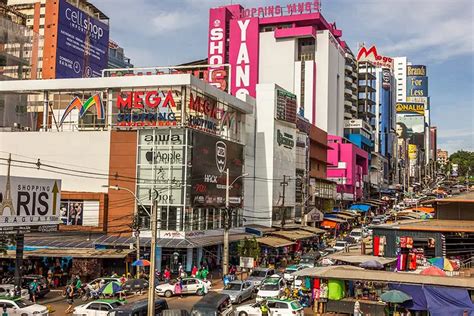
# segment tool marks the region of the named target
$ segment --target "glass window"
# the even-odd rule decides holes
[[[92,310],[100,310],[101,304],[97,303],[92,303],[92,305],[91,303],[87,309]]]

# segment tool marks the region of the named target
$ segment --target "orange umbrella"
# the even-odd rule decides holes
[[[442,270],[439,268],[435,266],[432,266],[425,269],[420,272],[421,275],[440,276],[446,276],[446,273]]]

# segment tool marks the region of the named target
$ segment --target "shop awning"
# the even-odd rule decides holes
[[[334,217],[325,216],[324,220],[332,221],[338,223],[342,224],[347,223],[347,221],[343,219]]]
[[[310,238],[315,236],[317,235],[313,233],[305,230],[293,230],[289,231],[277,231],[272,233],[272,235],[273,235],[295,241],[298,240]]]
[[[337,223],[333,221],[325,220],[321,223],[321,227],[327,228],[329,229],[333,229],[337,227]]]
[[[345,215],[350,216],[354,218],[360,217],[361,215],[360,213],[356,213],[353,211],[348,210],[344,210],[337,213],[339,213]]]
[[[61,257],[84,258],[91,258],[114,259],[120,259],[124,258],[134,250],[127,249],[126,250],[120,249],[82,249],[78,248],[72,249],[48,248],[46,249],[40,249],[29,251],[24,252],[24,257],[27,258],[50,257],[58,258]]]
[[[267,227],[267,226],[252,224],[254,225],[249,225],[245,226],[245,232],[248,233],[256,235],[261,237],[268,233],[272,232],[276,230],[275,228]]]
[[[389,264],[394,262],[398,259],[394,258],[389,258],[367,255],[356,255],[349,253],[336,253],[334,254],[328,255],[327,258],[336,260],[351,264],[360,264],[367,261],[371,260],[375,260],[379,262],[383,265]]]
[[[361,211],[359,212],[365,212],[369,211],[372,206],[367,204],[355,204],[350,207],[351,210]]]
[[[304,230],[317,234],[322,234],[326,233],[326,231],[322,229],[316,227],[308,226],[301,226],[301,229]]]
[[[281,238],[272,236],[267,236],[265,237],[257,238],[258,243],[273,247],[275,248],[289,246],[295,244],[295,243],[286,239]]]
[[[327,214],[329,215],[336,216],[334,217],[328,217],[331,218],[338,218],[348,221],[350,221],[348,220],[352,221],[356,219],[352,216],[347,215],[338,213],[330,213],[332,214]]]

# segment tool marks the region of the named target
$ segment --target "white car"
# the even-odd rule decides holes
[[[99,283],[100,286],[102,286],[109,283],[113,281],[120,283],[121,283],[120,278],[118,277],[100,277],[102,278],[97,278],[85,284],[90,289],[94,288],[93,287],[92,285],[96,283]]]
[[[12,284],[1,284],[0,287],[0,296],[9,297],[14,297],[14,285]],[[21,298],[28,300],[29,298],[29,294],[27,289],[21,289]]]
[[[289,265],[285,270],[283,275],[284,279],[288,282],[292,282],[294,280],[294,276],[290,275],[293,273],[304,269],[308,267],[307,266],[301,265]]]
[[[260,302],[266,299],[273,298],[280,298],[283,293],[286,285],[284,279],[277,275],[272,276],[272,277],[265,279],[262,283],[258,292],[257,293],[257,297],[255,301]]]
[[[289,300],[271,299],[267,301],[267,306],[269,311],[269,315],[293,316],[295,315],[304,316],[304,310],[300,303],[294,300]],[[258,316],[262,315],[260,307],[261,302],[256,302],[258,303],[249,304],[236,307],[234,314],[236,316]]]
[[[350,237],[354,239],[356,243],[358,243],[362,240],[363,236],[363,230],[360,228],[355,228],[350,232],[349,237]]]
[[[5,306],[7,315],[30,316],[48,316],[49,312],[46,306],[35,304],[29,301],[25,300],[21,298],[13,299],[6,299],[2,298],[0,301],[0,306],[3,307]]]
[[[336,241],[336,243],[334,247],[332,248],[335,249],[336,251],[340,251],[343,250],[349,245],[347,241]]]
[[[81,305],[74,308],[73,313],[74,316],[104,316],[108,315],[109,311],[120,306],[124,304],[124,302],[119,300],[111,299],[102,299],[100,300],[93,301],[86,304]]]
[[[182,281],[182,294],[193,294],[202,295],[203,293],[207,293],[211,288],[211,282],[202,280],[195,278],[184,278]],[[157,294],[161,296],[170,297],[175,294],[175,284],[165,283],[157,285],[155,289]]]

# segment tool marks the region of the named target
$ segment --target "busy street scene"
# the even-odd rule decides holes
[[[305,316],[474,316],[474,1],[412,0],[347,1],[237,0],[0,0],[0,314],[24,316],[221,316]]]

